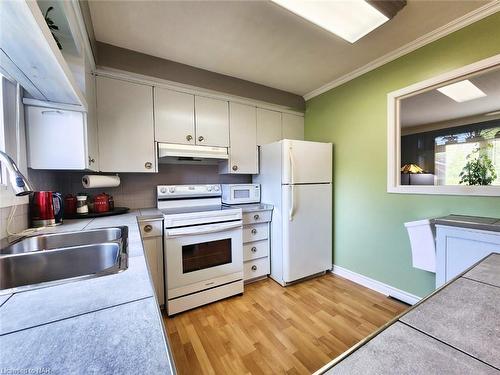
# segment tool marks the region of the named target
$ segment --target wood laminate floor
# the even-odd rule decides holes
[[[170,319],[164,313],[164,320],[175,362],[179,374],[310,374],[405,310],[407,306],[340,277],[327,273],[326,275],[284,288],[270,279],[263,280],[245,286],[245,295],[230,298],[179,314]]]

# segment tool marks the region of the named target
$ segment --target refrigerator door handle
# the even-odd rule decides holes
[[[292,147],[289,147],[289,151],[290,169],[290,173],[291,193],[291,201],[289,215],[289,221],[292,221],[293,219],[295,209],[294,190],[294,160],[293,156]]]

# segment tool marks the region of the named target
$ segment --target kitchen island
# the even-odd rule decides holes
[[[493,253],[452,281],[442,287],[428,297],[369,337],[318,371],[318,374],[487,374],[500,374],[500,254]]]
[[[100,374],[172,374],[176,371],[164,331],[160,312],[145,259],[137,220],[142,214],[140,210],[122,215],[92,219],[67,220],[64,224],[48,231],[75,231],[114,226],[128,226],[128,269],[116,274],[72,282],[0,296],[0,369],[5,373],[39,373],[62,374],[91,373]]]

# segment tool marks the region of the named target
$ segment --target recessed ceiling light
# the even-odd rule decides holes
[[[471,82],[468,80],[464,80],[436,89],[440,92],[449,97],[455,101],[460,103],[472,100],[486,96],[486,94]]]
[[[275,3],[305,19],[330,32],[335,34],[351,43],[355,42],[364,36],[389,20],[389,18],[364,0],[270,0]]]

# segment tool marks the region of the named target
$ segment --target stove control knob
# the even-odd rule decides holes
[[[219,186],[215,185],[214,188],[214,189],[217,193],[219,190]]]
[[[175,191],[175,187],[169,187],[169,191],[170,193],[174,193]]]
[[[207,191],[210,192],[212,191],[212,186],[207,186]]]
[[[160,192],[163,194],[164,194],[168,191],[167,190],[165,187],[161,187],[163,188],[160,188]]]

